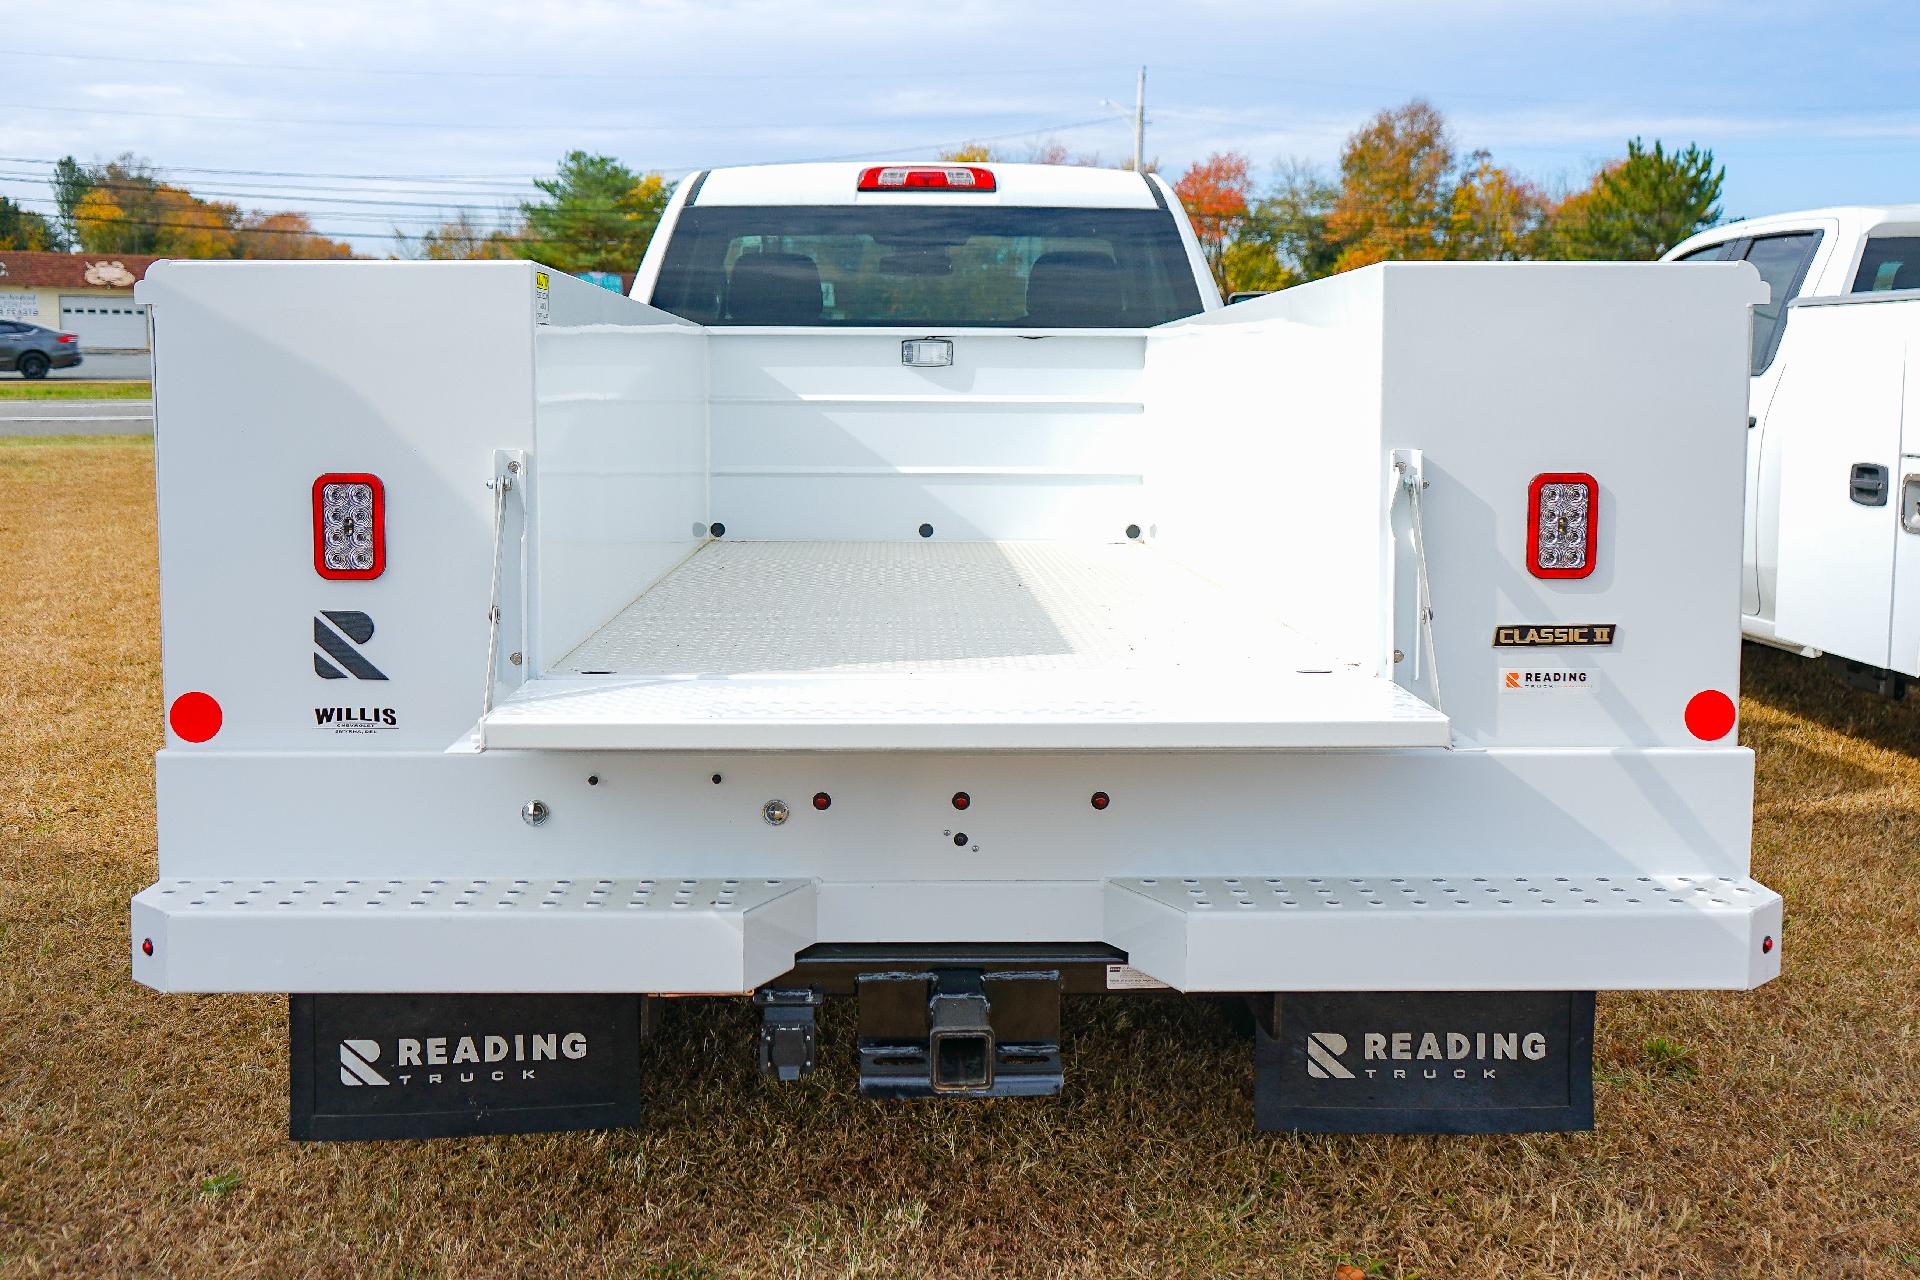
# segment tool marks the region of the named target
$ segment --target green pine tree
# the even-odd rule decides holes
[[[520,252],[566,272],[595,271],[628,272],[636,269],[673,189],[659,174],[637,175],[613,158],[572,151],[560,163],[555,178],[535,182],[548,199],[521,204],[529,239]]]
[[[1627,159],[1601,170],[1588,190],[1570,195],[1553,214],[1548,240],[1552,256],[1572,259],[1653,260],[1695,232],[1720,220],[1719,200],[1725,180],[1725,166],[1716,167],[1712,153],[1693,144],[1669,153],[1657,140],[1649,150],[1637,137],[1629,143]]]

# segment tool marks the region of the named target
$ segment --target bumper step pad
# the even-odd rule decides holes
[[[1779,895],[1750,879],[1708,875],[1603,875],[1465,876],[1132,877],[1105,882],[1105,941],[1127,951],[1130,965],[1178,989],[1193,991],[1558,991],[1646,989],[1750,989],[1779,974],[1782,907]]]
[[[815,942],[816,884],[806,878],[488,879],[166,879],[137,894],[132,905],[132,957],[134,978],[159,990],[173,992],[583,992],[744,993],[792,968],[796,953]]]

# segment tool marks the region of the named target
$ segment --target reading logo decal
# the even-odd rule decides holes
[[[576,1062],[588,1057],[588,1036],[582,1031],[546,1033],[397,1039],[395,1059],[386,1069],[404,1086],[432,1087],[450,1083],[473,1084],[482,1074],[492,1083],[522,1083],[538,1081],[539,1066],[530,1064]],[[350,1038],[339,1041],[340,1079],[344,1086],[389,1086],[394,1082],[374,1066],[382,1053],[378,1040]],[[433,1068],[450,1067],[446,1072]]]
[[[1439,1079],[1443,1072],[1455,1080],[1475,1079],[1496,1080],[1500,1062],[1540,1062],[1547,1057],[1548,1043],[1546,1034],[1538,1030],[1521,1032],[1368,1032],[1361,1037],[1363,1063],[1448,1063],[1446,1067],[1421,1065],[1413,1068],[1423,1079]],[[1309,1078],[1353,1080],[1356,1074],[1339,1059],[1348,1051],[1349,1038],[1337,1032],[1310,1032],[1306,1040],[1306,1068]],[[1397,1080],[1407,1080],[1410,1068],[1365,1066],[1361,1069],[1370,1080],[1385,1076]]]
[[[371,1065],[379,1057],[380,1049],[377,1041],[365,1039],[348,1039],[340,1042],[339,1051],[341,1084],[348,1086],[386,1086],[391,1083]]]
[[[1507,693],[1561,693],[1590,691],[1598,686],[1593,673],[1583,670],[1529,669],[1503,669],[1501,673],[1500,690]]]
[[[1313,1032],[1308,1034],[1306,1048],[1308,1076],[1320,1079],[1354,1079],[1354,1074],[1338,1058],[1347,1051],[1348,1041],[1344,1035],[1331,1032]]]

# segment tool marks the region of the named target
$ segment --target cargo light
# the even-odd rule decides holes
[[[313,484],[314,567],[321,577],[332,580],[365,580],[379,577],[385,569],[384,493],[381,481],[374,475],[363,473],[332,473],[319,476]]]
[[[970,192],[995,192],[996,182],[991,170],[974,166],[924,166],[902,165],[872,167],[861,172],[856,189],[863,192],[927,189]]]
[[[1548,473],[1535,476],[1529,487],[1529,571],[1538,578],[1582,579],[1593,572],[1595,555],[1597,484],[1591,475],[1583,473]]]

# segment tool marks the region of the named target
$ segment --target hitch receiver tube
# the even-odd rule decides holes
[[[989,1091],[994,1084],[995,1038],[989,1019],[991,1010],[978,969],[937,972],[929,1004],[929,1026],[930,1084],[936,1093],[975,1093]]]

